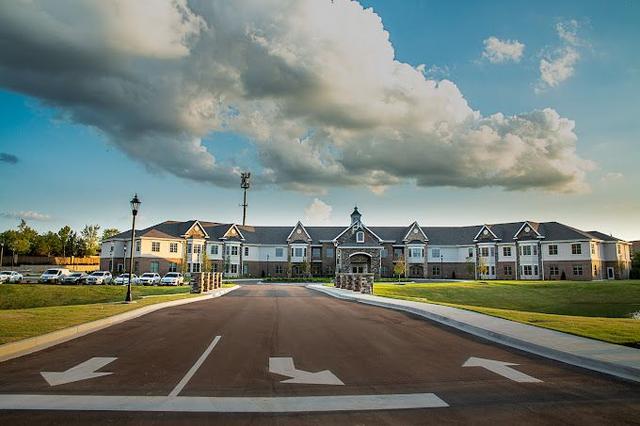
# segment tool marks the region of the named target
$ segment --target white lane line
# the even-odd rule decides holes
[[[310,412],[361,411],[433,408],[449,407],[449,405],[433,393],[418,393],[414,394],[351,395],[335,396],[279,397],[184,397],[138,396],[78,395],[32,395],[0,394],[0,410],[62,410],[87,411],[188,412],[263,413]]]
[[[199,368],[220,340],[222,336],[216,336],[208,347],[196,362],[181,380],[169,394],[169,397],[176,397],[182,390]]]

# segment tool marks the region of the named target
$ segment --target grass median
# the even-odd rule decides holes
[[[72,286],[23,284],[19,285],[2,285],[0,287],[0,344],[7,343],[28,338],[88,322],[104,318],[157,303],[198,296],[189,294],[190,286],[170,287],[150,287],[136,286],[132,287],[135,304],[122,304],[126,293],[126,286]]]
[[[448,305],[520,322],[614,343],[640,347],[640,321],[632,318],[633,314],[640,311],[640,279],[620,281],[588,282],[562,281],[518,281],[456,282],[397,285],[378,283],[374,286],[375,294],[380,296]]]

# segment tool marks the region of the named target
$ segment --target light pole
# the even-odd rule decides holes
[[[0,244],[0,268],[2,267],[3,263],[4,246],[4,242],[3,242],[1,243]]]
[[[441,263],[440,267],[441,265],[440,272],[440,278],[444,278],[443,263],[443,255],[441,255],[440,258]]]
[[[135,228],[135,220],[141,203],[136,193],[131,201],[130,201],[132,213],[131,245],[130,253],[129,272],[129,276],[126,296],[125,303],[131,303],[132,301],[131,287],[132,281],[133,262],[134,250]]]
[[[267,279],[269,276],[269,259],[270,257],[268,253],[266,256],[267,263],[266,266],[267,271],[266,272]]]
[[[250,179],[251,173],[247,172],[242,172],[241,175],[241,189],[242,187],[244,193],[243,198],[243,203],[242,205],[243,209],[243,213],[242,224],[244,227],[246,220],[246,212],[248,204],[247,203],[247,190],[249,189],[250,185]]]

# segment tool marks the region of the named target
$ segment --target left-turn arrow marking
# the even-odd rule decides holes
[[[107,375],[114,374],[111,372],[95,372],[99,369],[116,360],[116,357],[94,357],[63,372],[41,372],[41,374],[50,386],[54,386],[89,379],[100,377]]]

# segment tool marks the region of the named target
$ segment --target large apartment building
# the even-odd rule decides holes
[[[172,271],[201,272],[208,261],[212,271],[224,272],[226,276],[273,277],[300,276],[331,276],[338,272],[366,272],[385,277],[394,276],[394,270],[404,269],[406,277],[444,279],[518,279],[527,280],[550,279],[589,280],[629,278],[631,243],[596,231],[584,231],[556,222],[535,222],[529,221],[456,227],[428,227],[414,222],[407,226],[366,226],[360,213],[355,207],[349,226],[306,226],[299,222],[293,226],[245,226],[193,220],[185,222],[168,221],[137,231],[134,246],[134,273],[155,272],[162,274]],[[101,269],[123,272],[128,262],[130,231],[126,231],[102,242]]]

